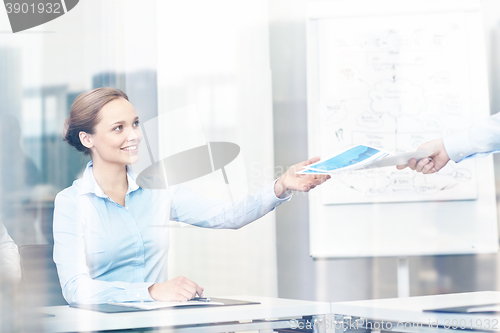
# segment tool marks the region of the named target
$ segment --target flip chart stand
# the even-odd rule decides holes
[[[408,257],[398,257],[397,277],[398,295],[399,298],[406,297],[410,297],[410,285],[409,266],[409,262]]]

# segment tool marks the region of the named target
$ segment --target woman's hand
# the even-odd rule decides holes
[[[278,180],[275,184],[275,189],[274,187],[275,194],[278,198],[282,196],[287,190],[292,190],[304,192],[307,192],[331,178],[330,175],[310,175],[296,174],[296,172],[301,170],[305,166],[312,164],[319,161],[321,157],[314,157],[306,161],[301,162],[290,167]]]
[[[183,276],[180,276],[173,279],[160,283],[156,283],[149,287],[149,292],[152,298],[157,301],[187,301],[194,298],[197,294],[202,298],[204,288],[197,285],[197,284]]]

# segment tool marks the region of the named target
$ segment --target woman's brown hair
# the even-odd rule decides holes
[[[118,89],[108,87],[104,87],[91,90],[83,93],[78,96],[73,103],[71,108],[69,117],[65,122],[63,133],[63,140],[67,142],[72,146],[86,155],[90,155],[90,149],[84,146],[81,142],[78,134],[83,131],[89,134],[94,134],[95,127],[100,120],[99,113],[102,107],[111,101],[122,97],[128,101],[128,97],[125,93]]]

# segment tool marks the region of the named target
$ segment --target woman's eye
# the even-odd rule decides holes
[[[115,128],[113,129],[116,130],[118,131],[121,130],[123,126],[121,125],[120,125]]]
[[[137,126],[135,127],[139,126],[139,120],[138,120],[134,122],[134,126]]]

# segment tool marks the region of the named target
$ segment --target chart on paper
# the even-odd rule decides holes
[[[319,151],[323,157],[350,146],[365,145],[396,153],[415,151],[420,144],[467,127],[471,124],[474,107],[471,100],[470,65],[466,14],[462,12],[437,13],[338,18],[318,20],[318,93]],[[450,163],[438,173],[433,175],[423,175],[410,170],[398,171],[395,167],[372,170],[356,171],[335,176],[322,187],[322,204],[341,204],[350,203],[477,199],[475,161],[465,161],[458,164]]]

